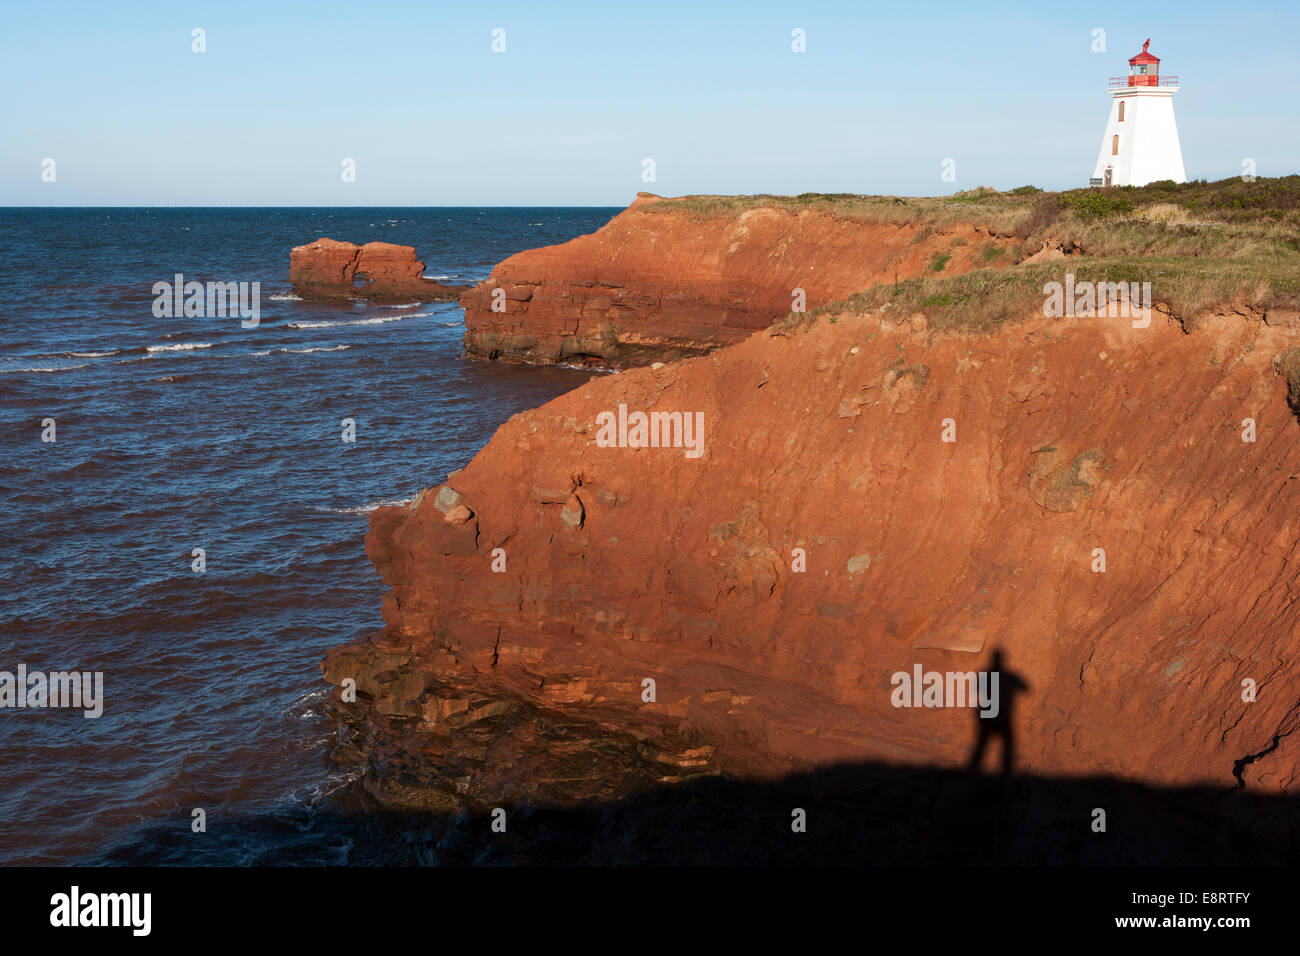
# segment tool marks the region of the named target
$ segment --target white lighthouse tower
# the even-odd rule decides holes
[[[1158,180],[1186,181],[1173,107],[1173,96],[1178,90],[1178,76],[1160,76],[1158,58],[1149,53],[1150,39],[1146,39],[1141,53],[1129,59],[1129,75],[1109,79],[1112,104],[1098,159],[1090,183],[1094,186],[1127,185],[1140,186]]]

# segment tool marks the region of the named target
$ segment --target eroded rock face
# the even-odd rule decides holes
[[[697,355],[740,341],[779,318],[844,298],[883,281],[902,280],[925,273],[936,254],[947,255],[945,275],[969,271],[984,245],[1014,246],[1015,240],[991,236],[983,226],[958,224],[938,232],[919,225],[871,224],[810,210],[797,212],[774,206],[712,216],[674,211],[675,200],[645,194],[599,231],[556,246],[524,251],[499,264],[488,279],[461,297],[466,313],[465,353],[472,357],[527,363],[571,362],[627,367]]]
[[[765,332],[707,356],[601,378],[507,423],[464,470],[410,507],[376,511],[366,548],[388,585],[382,632],[331,652],[324,665],[329,682],[357,681],[359,703],[342,707],[368,752],[371,791],[397,805],[604,798],[654,782],[717,773],[759,780],[848,760],[959,768],[969,759],[980,719],[971,708],[894,707],[895,673],[985,671],[1000,650],[1003,687],[1026,685],[1001,703],[1019,771],[1067,776],[1099,773],[1159,785],[1244,786],[1278,794],[1294,788],[1300,753],[1300,664],[1297,660],[1300,431],[1274,358],[1292,345],[1295,331],[1238,315],[1202,320],[1189,335],[1163,317],[1141,330],[1122,319],[1030,319],[990,335],[930,331],[882,313]],[[633,447],[636,412],[704,413],[705,441],[696,459],[679,447]],[[611,444],[597,437],[622,404],[629,429]],[[1242,441],[1244,418],[1255,420],[1255,442]]]
[[[312,243],[291,250],[290,281],[298,294],[318,298],[416,298],[427,301],[454,300],[469,287],[448,285],[423,277],[425,265],[417,256],[413,247],[374,241],[363,245],[322,237]]]

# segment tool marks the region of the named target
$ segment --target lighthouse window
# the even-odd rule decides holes
[[[1118,106],[1118,121],[1123,123],[1125,116],[1125,102],[1121,100]]]
[[[1119,147],[1119,137],[1117,134],[1113,136],[1112,147],[1112,155],[1118,155]]]

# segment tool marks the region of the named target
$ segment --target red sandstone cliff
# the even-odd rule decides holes
[[[417,258],[413,247],[374,241],[363,245],[321,237],[312,243],[291,250],[290,281],[297,292],[310,297],[327,298],[401,298],[414,297],[424,300],[454,300],[468,287],[447,285],[423,277],[425,263]]]
[[[1295,635],[1300,619],[1300,432],[1274,361],[1296,337],[1249,312],[1204,320],[1189,334],[1160,314],[1146,330],[1121,319],[1032,319],[989,334],[929,331],[922,316],[893,318],[888,310],[761,332],[712,355],[601,378],[505,424],[467,467],[408,507],[378,510],[366,546],[388,585],[383,632],[331,652],[325,665],[329,681],[357,680],[371,752],[372,789],[386,799],[426,803],[614,794],[629,781],[711,772],[763,776],[860,757],[907,765],[958,765],[967,758],[975,724],[971,710],[892,707],[891,674],[913,670],[962,671],[988,668],[994,648],[1028,686],[1013,714],[1020,767],[1033,773],[1105,774],[1158,783],[1199,783],[1287,792],[1300,764],[1300,676]],[[704,445],[697,459],[678,448],[599,447],[599,415],[627,410],[703,413]],[[578,282],[553,290],[545,280],[532,290],[549,315]],[[558,265],[561,247],[507,262],[501,280],[528,262]],[[434,769],[418,796],[399,781],[417,763]],[[793,274],[765,286],[775,309]],[[633,270],[635,239],[612,259]],[[720,278],[709,290],[719,308],[730,282]],[[1255,442],[1242,441],[1244,418],[1258,423]],[[1245,680],[1257,683],[1257,700],[1243,702]],[[644,679],[655,680],[656,701],[643,700]],[[806,571],[792,570],[797,548],[806,553]]]
[[[735,342],[793,311],[796,290],[802,289],[807,310],[852,295],[880,282],[925,274],[936,254],[949,256],[943,271],[949,275],[969,271],[984,243],[1015,245],[1015,239],[993,236],[985,226],[961,223],[937,230],[923,226],[864,222],[823,211],[762,205],[741,213],[678,212],[682,202],[643,194],[626,210],[596,232],[559,245],[522,252],[499,264],[488,279],[460,297],[466,317],[465,354],[511,362],[570,362],[628,366],[695,355]]]

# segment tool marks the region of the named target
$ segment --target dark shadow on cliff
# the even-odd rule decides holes
[[[1025,775],[985,775],[963,771],[863,763],[833,767],[766,785],[709,777],[657,787],[617,802],[569,807],[507,806],[506,833],[493,833],[491,808],[454,814],[376,810],[357,788],[313,808],[289,808],[266,816],[229,819],[210,812],[206,834],[191,834],[188,816],[145,824],[126,844],[96,855],[92,861],[111,864],[270,865],[742,865],[1293,865],[1300,861],[1300,800],[1213,787],[1161,788],[1103,777],[1067,778]],[[806,833],[792,830],[796,809],[806,813]],[[1097,809],[1105,811],[1105,832],[1094,831]]]

